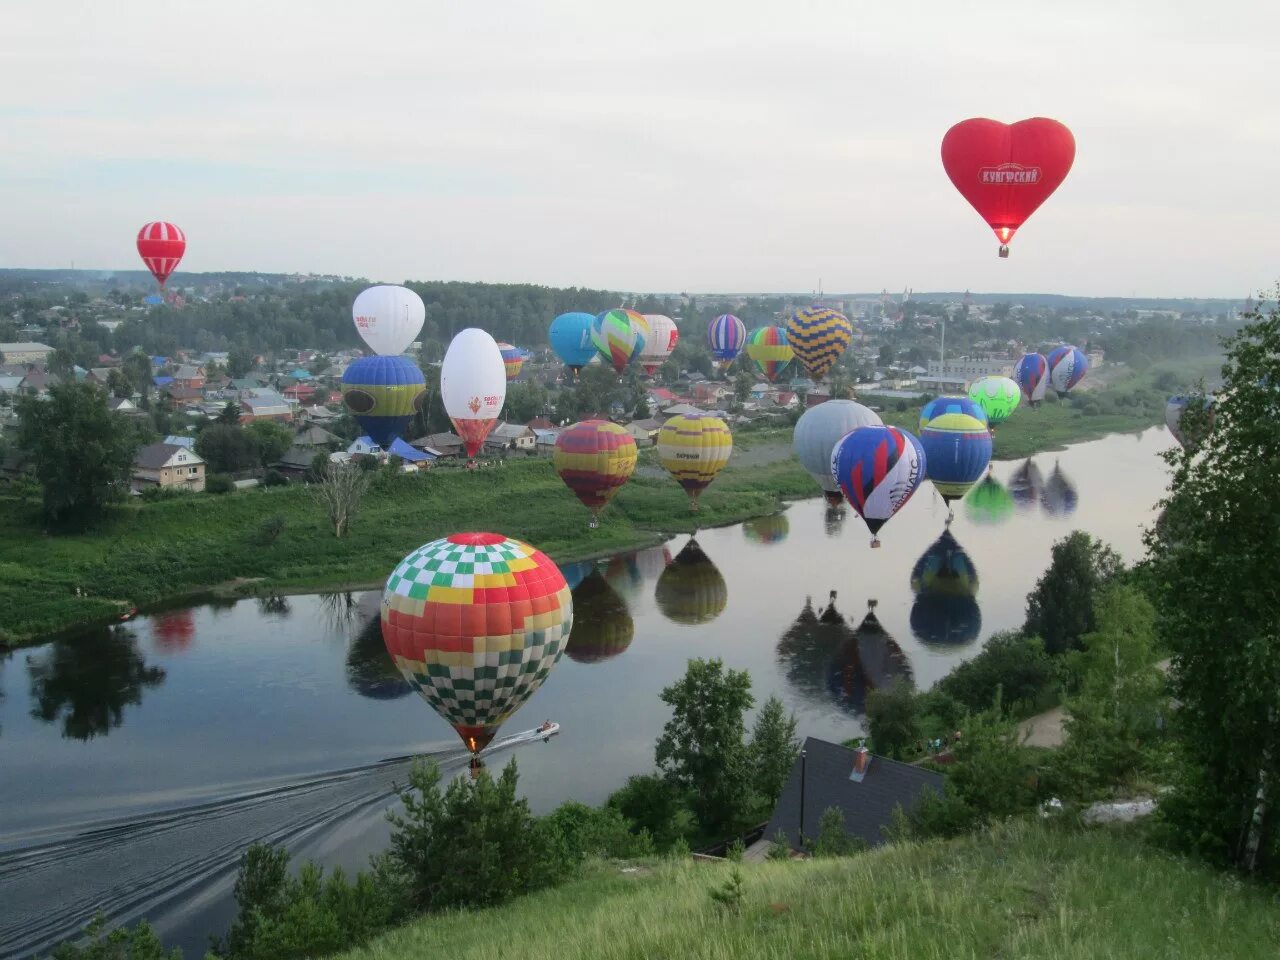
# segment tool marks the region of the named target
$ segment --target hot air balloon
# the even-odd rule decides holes
[[[881,425],[881,418],[868,408],[857,402],[845,399],[833,399],[807,409],[797,421],[793,434],[793,450],[801,464],[820,486],[829,505],[837,505],[843,503],[839,485],[832,473],[832,453],[837,443],[849,432],[861,426]]]
[[[849,320],[840,313],[821,305],[814,305],[795,312],[789,320],[786,329],[787,339],[793,350],[795,357],[814,380],[822,380],[852,340],[853,328]]]
[[[1044,513],[1054,518],[1064,518],[1074,514],[1078,506],[1078,493],[1074,484],[1062,470],[1060,464],[1056,462],[1054,468],[1044,485],[1040,498],[1041,507]]]
[[[785,328],[778,326],[765,326],[752,331],[747,338],[746,352],[748,356],[757,366],[768,382],[774,383],[790,364],[794,356],[794,351],[788,341]]]
[[[1029,458],[1014,471],[1010,478],[1009,491],[1017,507],[1024,510],[1033,508],[1039,501],[1043,489],[1044,481],[1043,476],[1034,461]]]
[[[969,492],[965,499],[965,512],[970,519],[979,524],[994,526],[1002,524],[1012,517],[1015,509],[1013,495],[993,476],[989,472],[987,477]]]
[[[678,415],[668,419],[659,432],[657,446],[659,458],[665,468],[685,490],[689,497],[691,510],[697,510],[699,496],[729,461],[734,440],[728,427],[719,417]]]
[[[1048,379],[1050,384],[1060,397],[1065,397],[1070,390],[1083,379],[1088,369],[1088,360],[1079,348],[1069,345],[1063,345],[1052,350],[1047,357]]]
[[[442,363],[440,389],[444,407],[465,447],[469,457],[475,457],[495,424],[506,396],[506,373],[499,348],[491,336],[479,328],[467,328],[456,335],[450,343]]]
[[[638,455],[635,441],[625,429],[608,421],[588,420],[576,424],[561,432],[556,440],[553,456],[553,465],[562,480],[591,512],[590,528],[598,527],[598,514],[634,472]]]
[[[625,651],[633,640],[635,629],[633,619],[627,605],[610,584],[597,570],[585,578],[573,591],[573,625],[565,650],[566,656],[578,663],[596,663],[616,657]]]
[[[403,356],[363,356],[349,364],[343,374],[341,391],[344,405],[351,412],[366,435],[385,450],[403,431],[416,412],[420,410],[426,398],[426,388],[423,374],[412,361]]]
[[[716,317],[708,323],[707,340],[711,351],[712,357],[719,369],[724,370],[733,362],[742,351],[746,341],[746,330],[742,320],[731,314],[725,314]]]
[[[1048,384],[1048,364],[1044,356],[1038,353],[1023,355],[1015,365],[1014,378],[1031,407],[1037,406],[1043,400]]]
[[[1075,154],[1075,141],[1069,129],[1058,121],[1037,117],[1010,124],[983,118],[965,120],[951,127],[943,138],[941,152],[943,166],[956,188],[992,228],[1000,242],[999,257],[1008,257],[1008,245],[1019,228],[1064,180],[1072,165]]]
[[[679,331],[674,321],[668,316],[657,314],[644,314],[644,318],[648,324],[649,332],[638,359],[645,373],[652,376],[672,354],[679,340]]]
[[[941,396],[929,401],[921,408],[918,424],[922,431],[934,417],[955,406],[958,401],[968,400],[964,397],[950,396]],[[986,415],[982,408],[971,402],[964,410],[985,421]]]
[[[728,593],[726,584],[719,570],[702,549],[695,538],[691,538],[659,576],[655,588],[655,599],[659,609],[668,620],[683,625],[705,624],[717,618],[727,605]]]
[[[754,518],[743,523],[743,534],[750,541],[764,545],[769,545],[783,542],[789,534],[789,522],[785,513],[780,513]]]
[[[528,544],[493,533],[460,533],[427,544],[410,553],[391,573],[382,595],[382,633],[387,649],[405,678],[452,727],[474,755],[490,743],[501,724],[537,690],[561,655],[572,628],[573,606],[570,590],[555,563]]]
[[[975,381],[970,387],[968,395],[971,400],[976,403],[986,416],[988,427],[994,432],[995,426],[1007,420],[1018,406],[1021,394],[1018,384],[1008,377],[998,376],[986,376]]]
[[[573,372],[574,376],[596,356],[596,350],[592,338],[592,326],[595,318],[592,314],[581,312],[568,312],[557,316],[552,322],[549,332],[549,342],[559,358]]]
[[[924,479],[927,463],[926,455],[918,439],[908,432],[894,426],[860,426],[840,440],[831,457],[832,472],[846,498],[864,520],[873,536],[871,547],[879,547],[878,531],[910,498]]]
[[[147,268],[155,278],[162,293],[169,277],[175,271],[185,252],[186,240],[184,232],[173,223],[162,221],[153,221],[145,224],[139,231],[136,242],[138,252]]]
[[[364,290],[356,297],[352,307],[353,322],[359,334],[375,354],[391,356],[402,354],[421,332],[425,318],[425,305],[417,294],[403,286],[391,285],[377,285]]]
[[[981,630],[981,612],[976,600],[979,583],[977,571],[970,558],[948,529],[933,543],[918,560],[911,573],[911,588],[916,595],[910,615],[912,633],[923,643],[930,646],[962,646],[976,640]]]
[[[932,402],[929,406],[932,415],[922,430],[920,438],[927,460],[927,475],[948,505],[965,495],[984,474],[990,462],[992,447],[991,435],[985,424],[985,415],[975,403],[967,398],[947,397]]]
[[[1179,395],[1168,398],[1165,411],[1166,424],[1172,436],[1185,449],[1195,452],[1201,445],[1208,434],[1212,431],[1215,414],[1213,406],[1216,398],[1211,395],[1191,397]],[[1183,419],[1189,408],[1194,412],[1191,422],[1196,425],[1190,430],[1184,429]]]
[[[646,340],[647,323],[642,315],[634,311],[620,308],[602,312],[594,318],[591,333],[594,346],[603,359],[611,365],[620,376],[631,361],[644,351]]]
[[[503,361],[506,378],[508,382],[514,381],[519,375],[526,358],[525,352],[519,348],[505,342],[499,342],[498,347]]]

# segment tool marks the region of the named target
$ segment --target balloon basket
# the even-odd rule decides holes
[[[593,515],[590,519],[588,524],[588,528],[593,530],[599,528],[599,520],[597,516]]]
[[[1006,244],[1001,244],[999,248],[998,254],[999,258],[1006,259],[1009,257],[1009,246]]]
[[[881,546],[881,541],[877,538],[873,538],[870,545],[872,549],[879,549]]]

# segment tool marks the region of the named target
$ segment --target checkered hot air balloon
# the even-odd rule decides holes
[[[667,420],[660,430],[657,445],[659,458],[663,466],[685,490],[689,497],[691,510],[697,510],[699,495],[715,478],[727,463],[732,452],[733,438],[728,426],[719,417],[678,415]]]
[[[384,588],[381,617],[383,639],[392,658],[406,679],[456,731],[468,749],[475,755],[491,742],[499,727],[538,689],[563,652],[573,624],[571,591],[559,569],[546,555],[525,543],[493,533],[459,533],[427,544],[410,553],[393,571]]]
[[[638,455],[635,441],[625,429],[608,421],[590,420],[575,424],[561,432],[556,440],[552,464],[566,485],[591,512],[590,527],[597,528],[599,513],[634,472]]]
[[[857,427],[838,442],[831,456],[831,471],[846,498],[864,520],[873,536],[871,547],[879,547],[878,531],[911,497],[923,481],[927,465],[925,452],[916,436],[896,427],[877,425]]]
[[[986,415],[978,405],[966,397],[940,397],[926,405],[922,414],[921,444],[926,454],[927,466],[926,475],[948,505],[965,496],[986,472],[992,454],[992,439],[986,423]]]
[[[787,369],[794,357],[794,351],[787,339],[786,329],[779,326],[765,326],[752,331],[747,338],[746,352],[749,358],[754,362],[768,382],[773,383]]]
[[[145,224],[139,231],[136,242],[138,252],[147,268],[155,278],[162,292],[170,275],[175,271],[185,252],[186,240],[184,232],[175,224],[163,221],[153,221]]]
[[[707,340],[711,351],[712,357],[719,369],[724,370],[733,362],[742,351],[746,340],[746,328],[742,321],[732,314],[725,314],[716,317],[709,322],[707,332]]]
[[[795,312],[789,320],[786,329],[787,338],[797,359],[815,380],[822,380],[852,340],[853,328],[849,320],[835,310],[819,305],[814,305]]]
[[[644,351],[649,325],[642,315],[635,311],[619,308],[599,313],[593,321],[591,335],[594,346],[603,359],[611,365],[620,376],[631,362]]]

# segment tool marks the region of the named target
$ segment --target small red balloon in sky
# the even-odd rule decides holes
[[[186,239],[182,230],[174,224],[162,221],[154,221],[146,224],[140,229],[137,239],[137,248],[140,256],[162,289],[169,277],[177,267],[185,251]]]
[[[1069,129],[1057,120],[1036,117],[1009,124],[985,118],[969,119],[956,124],[944,136],[941,148],[942,162],[951,181],[991,227],[1001,243],[1000,257],[1008,257],[1008,243],[1022,224],[1058,187],[1071,169],[1075,154],[1075,140]]]

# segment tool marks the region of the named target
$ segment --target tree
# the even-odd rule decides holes
[[[1056,655],[1081,647],[1081,637],[1095,629],[1094,604],[1097,592],[1121,569],[1120,558],[1106,544],[1082,531],[1073,531],[1070,535],[1055,543],[1051,550],[1051,564],[1027,599],[1027,614],[1024,633],[1041,637],[1048,653]]]
[[[788,715],[781,700],[775,696],[770,696],[761,709],[756,719],[749,746],[750,756],[754,772],[755,787],[763,801],[771,807],[780,795],[800,750],[800,742],[796,735],[796,719],[793,713]]]
[[[254,354],[246,347],[238,345],[229,350],[227,364],[227,371],[229,376],[234,379],[243,378],[253,367],[256,359]]]
[[[353,464],[335,463],[329,462],[317,481],[307,487],[314,501],[325,510],[334,528],[335,537],[344,538],[351,522],[358,513],[364,496],[372,480],[373,473],[359,468]]]
[[[132,385],[133,390],[145,398],[148,394],[152,386],[152,369],[150,357],[144,353],[135,351],[127,355],[123,360],[120,368]]]
[[[239,424],[240,411],[240,406],[234,401],[228,401],[218,415],[215,421],[219,424],[230,426],[235,426]]]
[[[885,343],[880,346],[878,354],[878,365],[882,367],[888,367],[893,365],[896,359],[896,355],[893,347],[889,343]]]
[[[809,845],[809,852],[815,858],[847,856],[855,852],[863,845],[859,839],[847,834],[843,810],[833,806],[825,809],[820,818],[817,837]]]
[[[755,379],[750,372],[744,369],[740,369],[734,379],[734,396],[737,403],[741,404],[745,403],[750,396],[755,382]]]
[[[204,427],[196,437],[195,450],[207,462],[209,472],[232,474],[253,469],[259,463],[259,448],[254,435],[238,425],[233,426],[221,423],[211,423]]]
[[[874,690],[868,695],[866,704],[868,731],[876,752],[900,760],[921,737],[919,725],[917,698],[910,684],[902,678],[886,689]]]
[[[182,960],[181,950],[176,947],[166,951],[157,935],[147,921],[140,921],[134,928],[118,927],[107,932],[107,917],[100,912],[84,929],[84,936],[80,941],[63,943],[51,952],[52,960]]]
[[[134,389],[133,385],[128,376],[122,369],[114,368],[108,371],[107,380],[107,387],[112,397],[127,398],[133,395]]]
[[[36,478],[42,488],[44,515],[52,523],[86,524],[100,517],[109,503],[124,497],[137,444],[133,428],[119,415],[107,410],[105,393],[94,384],[70,382],[51,386],[47,398],[21,396],[15,405],[19,423],[17,445],[33,459]]]
[[[721,659],[690,659],[684,678],[661,691],[661,700],[672,708],[672,714],[657,742],[655,754],[658,767],[668,781],[686,793],[703,829],[709,831],[735,826],[751,805],[749,760],[745,740],[744,715],[754,702],[750,689],[750,677],[746,671],[725,670]]]
[[[246,429],[253,438],[257,446],[258,461],[264,468],[278,461],[293,444],[293,433],[289,428],[279,423],[264,420],[250,423]]]
[[[1174,722],[1183,755],[1174,767],[1173,792],[1161,801],[1161,813],[1175,835],[1188,846],[1217,861],[1280,877],[1280,831],[1276,830],[1275,793],[1280,774],[1280,720],[1276,690],[1280,688],[1280,594],[1270,587],[1280,560],[1280,504],[1274,496],[1276,464],[1280,459],[1280,311],[1273,301],[1270,309],[1250,312],[1242,329],[1226,341],[1226,359],[1210,439],[1199,453],[1175,449],[1166,454],[1174,473],[1163,515],[1148,536],[1148,557],[1161,637],[1172,652],[1171,691],[1180,704]]]
[[[979,654],[959,664],[935,686],[935,690],[952,698],[971,712],[980,712],[990,708],[999,700],[1006,709],[1017,706],[1039,708],[1049,690],[1054,689],[1059,677],[1059,664],[1046,653],[1044,642],[1039,637],[1008,631],[993,635]]]

